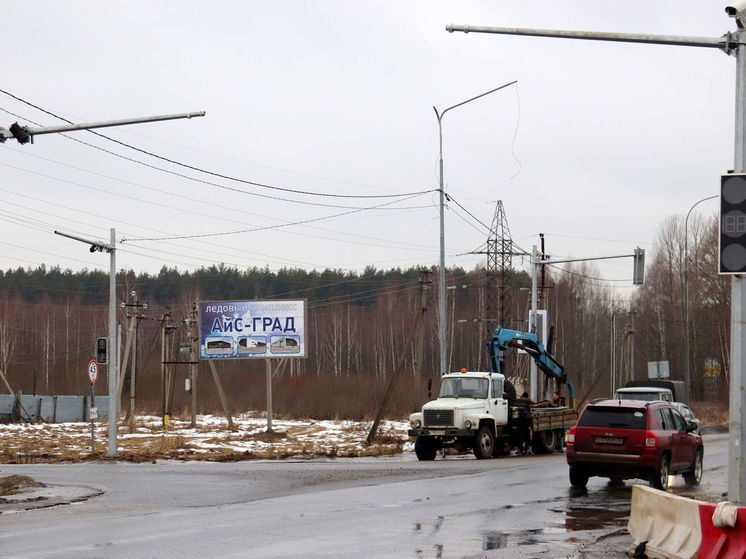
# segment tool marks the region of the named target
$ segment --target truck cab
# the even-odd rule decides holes
[[[671,402],[675,401],[673,394],[670,389],[652,386],[648,387],[642,386],[636,386],[632,387],[627,387],[616,389],[613,399],[622,400],[662,401]]]
[[[414,447],[419,459],[432,460],[439,447],[448,446],[433,444],[437,441],[454,440],[454,446],[462,450],[471,445],[477,458],[484,458],[492,456],[495,448],[494,441],[498,426],[505,426],[508,421],[508,401],[505,394],[505,377],[499,373],[477,372],[462,370],[462,372],[445,374],[442,378],[438,398],[425,404],[419,412],[410,415],[411,435],[419,438]]]

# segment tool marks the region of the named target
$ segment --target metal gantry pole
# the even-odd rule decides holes
[[[746,318],[746,283],[743,277],[735,274],[732,279],[731,302],[730,390],[729,395],[730,404],[729,423],[728,499],[733,503],[744,504],[746,496],[746,439],[744,431],[746,424],[746,406],[744,401],[746,393],[746,385],[744,375],[744,352],[746,348],[746,330],[743,325]],[[734,170],[737,174],[746,172],[746,45],[742,44],[746,36],[746,32],[738,31],[739,42],[736,52],[736,86]]]
[[[116,233],[114,227],[110,231],[110,243],[108,250],[110,257],[109,315],[109,325],[108,329],[110,349],[108,371],[109,402],[108,411],[108,447],[107,456],[111,458],[117,457],[118,397],[118,362],[116,308]]]
[[[681,46],[719,49],[728,54],[736,54],[736,69],[734,173],[746,173],[746,141],[746,117],[744,109],[746,98],[746,32],[741,30],[724,34],[720,37],[693,37],[583,31],[474,26],[449,24],[445,27],[448,32],[483,33],[607,41]],[[746,388],[743,359],[746,355],[746,329],[743,324],[746,319],[746,283],[742,277],[734,275],[732,279],[731,296],[730,396],[729,429],[728,497],[733,503],[743,504],[746,497],[746,438],[743,433],[746,422]],[[725,9],[728,15],[736,18],[740,29],[746,22],[746,15],[731,6]]]

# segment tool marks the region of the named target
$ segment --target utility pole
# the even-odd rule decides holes
[[[186,329],[187,339],[188,337],[190,351],[189,356],[189,372],[191,395],[191,427],[196,428],[197,398],[197,367],[196,362],[198,350],[197,348],[199,340],[197,333],[198,317],[196,305],[194,305],[191,310],[188,318],[183,319]]]
[[[135,309],[128,313],[127,318],[131,319],[128,331],[128,340],[127,344],[131,349],[130,380],[130,395],[129,418],[130,429],[134,429],[134,422],[136,403],[136,363],[139,322],[146,317],[136,309],[148,309],[148,302],[140,304],[136,297],[136,293],[134,290],[130,292],[131,298],[131,302],[121,301],[121,307],[127,309]],[[125,361],[122,366],[123,371],[126,369],[126,357],[127,353],[125,349]],[[121,387],[123,383],[124,372],[123,372],[119,392],[121,395]]]
[[[178,327],[173,322],[170,310],[167,306],[161,320],[161,374],[162,396],[162,423],[164,427],[168,427],[170,419],[170,376],[168,367],[166,363],[167,359],[167,337],[169,333]]]
[[[424,369],[424,350],[425,328],[419,328],[417,332],[415,352],[414,368],[415,394],[419,395],[422,373]],[[432,282],[430,270],[422,269],[420,280],[420,308],[423,313],[427,307],[427,292]]]
[[[736,57],[735,125],[734,156],[734,173],[746,173],[746,11],[740,2],[725,8],[726,14],[736,19],[737,30],[718,37],[694,37],[540,29],[489,27],[450,24],[445,27],[448,32],[487,33],[637,43],[682,46],[717,49]],[[744,359],[746,354],[746,281],[739,274],[733,274],[731,288],[731,325],[730,364],[731,372],[729,428],[728,498],[732,503],[746,504],[746,375]]]
[[[533,333],[537,333],[538,297],[538,277],[539,257],[536,245],[533,245],[531,255],[532,284],[531,287],[531,311],[529,325],[529,332]],[[530,361],[529,378],[529,396],[531,401],[535,402],[539,401],[537,384],[538,380],[538,369],[534,359]]]
[[[421,295],[420,299],[421,305],[414,323],[414,328],[410,331],[410,336],[397,366],[393,373],[366,440],[366,444],[371,445],[376,435],[385,409],[388,404],[398,377],[403,367],[406,357],[408,348],[419,330],[422,329],[422,324],[427,308],[427,299],[426,294],[428,287],[432,282],[429,278],[429,271],[425,270],[421,270],[420,285]]]

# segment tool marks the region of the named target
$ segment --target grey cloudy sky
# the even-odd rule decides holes
[[[537,1],[226,1],[28,2],[11,0],[3,3],[2,90],[75,122],[200,110],[208,111],[206,118],[104,130],[107,135],[147,151],[220,174],[289,189],[329,194],[366,196],[431,191],[437,188],[438,125],[432,107],[444,108],[514,79],[519,84],[449,112],[443,122],[446,190],[463,208],[451,203],[446,213],[447,264],[471,268],[485,257],[465,254],[483,245],[490,225],[497,200],[503,201],[514,241],[528,250],[545,232],[548,252],[560,258],[630,253],[638,245],[649,250],[663,219],[718,191],[719,177],[733,162],[734,59],[714,49],[635,45],[445,32],[447,23],[688,35],[715,37],[735,28],[720,3],[690,0],[605,2],[595,0]],[[321,197],[256,187],[174,166],[84,132],[37,137],[35,145],[0,144],[0,267],[52,266],[108,269],[107,256],[89,253],[85,246],[51,234],[54,229],[106,241],[112,226],[124,240],[117,260],[121,267],[154,272],[164,265],[187,269],[219,263],[238,266],[364,269],[438,263],[438,209],[435,191],[375,209],[337,215],[386,203],[393,199]],[[0,94],[0,126],[20,123],[58,124],[58,120],[6,94]],[[606,262],[599,271],[622,293],[631,291],[632,260]],[[261,230],[191,239],[139,240],[254,229]],[[168,172],[115,156],[73,140],[80,140]],[[705,214],[716,210],[714,201],[701,205]],[[302,225],[276,226],[334,216]]]

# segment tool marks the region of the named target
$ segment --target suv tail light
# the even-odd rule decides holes
[[[574,427],[568,431],[566,438],[566,442],[569,444],[574,444],[575,434],[576,428]]]
[[[658,442],[656,437],[653,432],[647,431],[646,430],[645,437],[645,446],[648,447],[657,447]]]

